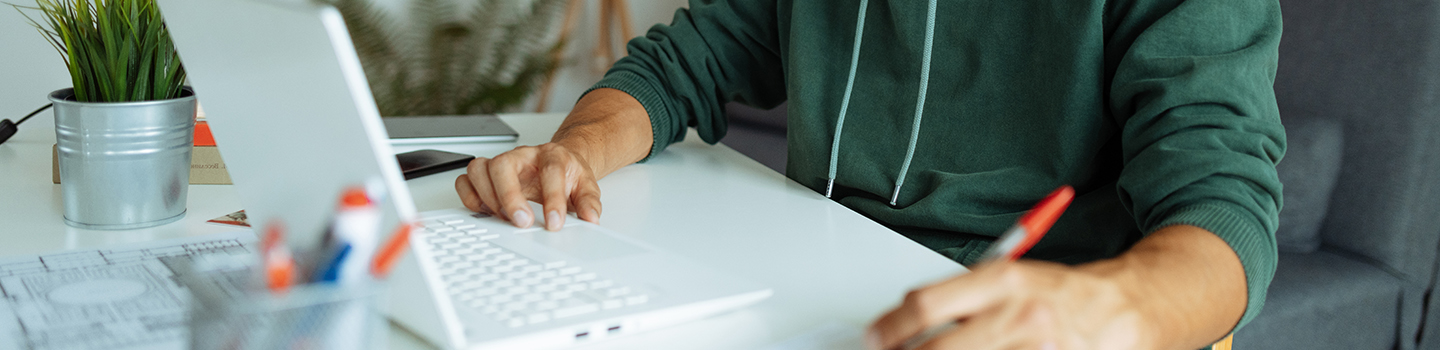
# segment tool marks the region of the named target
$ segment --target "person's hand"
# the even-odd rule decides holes
[[[456,188],[463,203],[468,209],[493,215],[505,219],[522,228],[531,227],[536,217],[527,201],[535,201],[543,205],[547,230],[555,231],[563,227],[566,212],[575,212],[581,220],[597,223],[601,212],[600,193],[594,173],[578,154],[557,143],[549,143],[538,146],[523,146],[491,158],[477,158],[468,164],[467,173],[456,178]]]
[[[1151,325],[1145,321],[1137,297],[1127,296],[1119,284],[1104,276],[1061,264],[1027,260],[1017,262],[985,264],[968,273],[910,292],[899,307],[882,316],[868,329],[867,340],[874,349],[895,349],[904,346],[908,340],[934,326],[950,324],[955,326],[936,334],[917,348],[930,350],[949,349],[982,350],[1021,349],[1070,350],[1105,349],[1109,350],[1150,349],[1155,344]]]

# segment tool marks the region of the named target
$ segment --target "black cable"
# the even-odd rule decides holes
[[[50,103],[43,106],[27,115],[13,124],[18,125],[23,123],[35,115],[43,111],[52,107],[54,103]]]
[[[0,144],[2,144],[18,132],[18,125],[26,121],[35,115],[53,106],[53,102],[52,104],[47,104],[25,116],[17,122],[12,122],[8,119],[0,120]]]

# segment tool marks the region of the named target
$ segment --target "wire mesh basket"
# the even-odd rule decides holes
[[[315,283],[296,286],[278,294],[261,288],[248,268],[232,269],[206,269],[201,273],[182,274],[180,278],[190,292],[192,300],[188,316],[189,348],[203,350],[298,349],[384,349],[388,331],[383,309],[386,304],[383,284],[373,280],[351,281],[344,283]]]

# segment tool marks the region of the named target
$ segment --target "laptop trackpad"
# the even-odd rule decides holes
[[[611,233],[605,232],[586,225],[574,225],[555,232],[540,230],[516,234],[518,238],[528,238],[534,242],[572,257],[587,261],[596,261],[644,253],[648,250],[643,248],[613,237]]]

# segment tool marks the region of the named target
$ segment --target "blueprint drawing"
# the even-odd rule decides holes
[[[249,231],[149,242],[140,244],[85,250],[74,250],[33,256],[0,258],[0,349],[70,350],[109,349],[184,349],[186,345],[186,316],[188,295],[177,282],[173,271],[162,260],[194,258],[215,254],[230,255],[252,255],[255,237]]]

